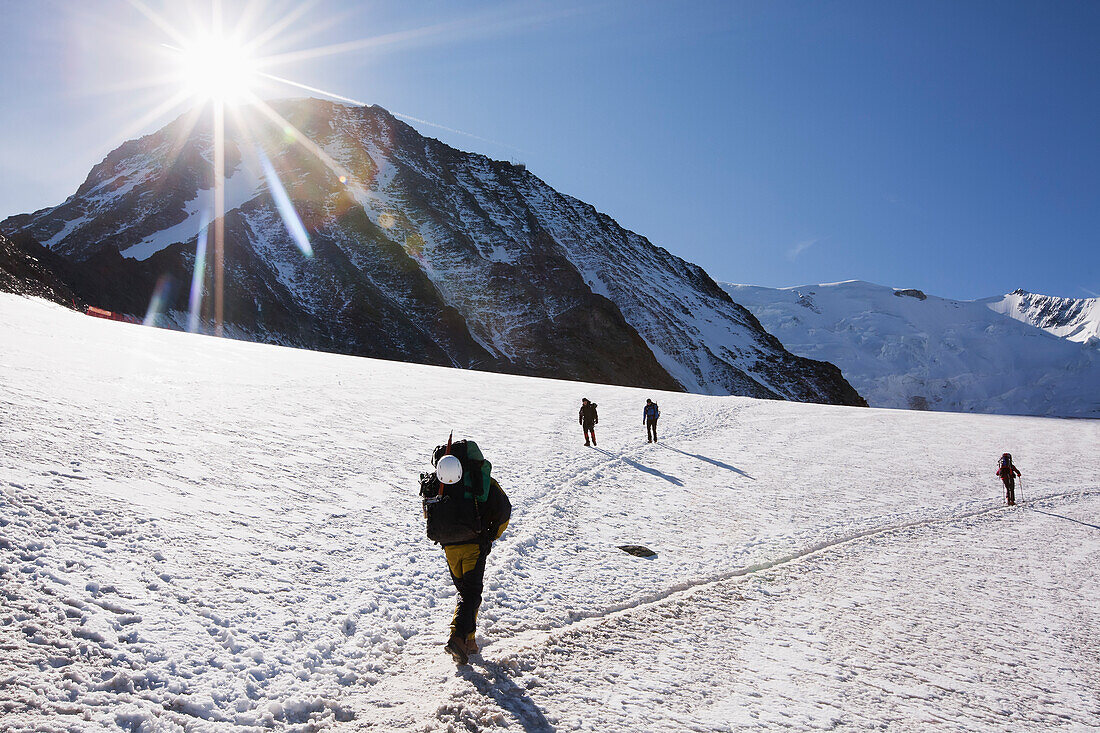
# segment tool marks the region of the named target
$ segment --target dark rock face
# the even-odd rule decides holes
[[[56,271],[61,265],[60,258],[41,246],[31,238],[26,236],[6,237],[0,234],[0,291],[41,298],[74,308],[78,307],[76,296]]]
[[[700,268],[668,253],[580,201],[558,193],[522,167],[462,152],[423,136],[379,107],[352,108],[308,99],[273,105],[321,157],[294,142],[292,134],[259,120],[228,132],[226,145],[225,312],[227,334],[244,338],[388,359],[662,389],[861,405],[863,400],[832,365],[792,356]],[[172,283],[160,323],[180,327],[185,324],[200,231],[212,205],[211,133],[185,116],[155,134],[124,144],[94,168],[76,194],[58,207],[7,219],[0,231],[36,238],[58,261],[54,269],[78,297],[105,308],[142,315],[158,282]],[[197,279],[202,289],[202,329],[211,329],[210,254]],[[304,255],[285,223],[296,215],[307,233],[313,256]],[[263,174],[267,159],[296,214],[279,208],[280,185]]]

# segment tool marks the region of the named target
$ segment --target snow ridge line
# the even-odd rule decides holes
[[[947,516],[932,517],[861,531],[813,544],[775,559],[749,565],[702,579],[678,584],[659,592],[642,598],[578,616],[567,624],[528,630],[517,635],[509,646],[518,644],[522,646],[495,659],[498,664],[515,665],[535,647],[549,643],[556,634],[583,629],[618,616],[655,606],[677,595],[687,595],[697,590],[736,578],[750,575],[794,562],[812,555],[871,537],[893,533],[917,527],[951,523],[984,515],[1006,508],[1004,504],[996,504]],[[1100,488],[1042,495],[1016,505],[1025,508],[1042,503],[1046,505],[1067,498],[1080,498],[1100,495]]]

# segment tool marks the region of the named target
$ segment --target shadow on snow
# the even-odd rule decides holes
[[[1072,522],[1091,528],[1100,530],[1100,526],[1081,521],[1070,517],[1041,510],[1033,507],[1029,507],[1034,511],[1048,516],[1060,518]]]
[[[683,486],[684,484],[679,478],[662,472],[657,469],[647,466],[624,456],[615,454],[609,451],[597,447],[595,450],[611,458],[616,458],[633,467],[640,471],[656,476],[670,482],[677,486]]]
[[[481,665],[484,669],[484,673],[471,667],[459,668],[459,675],[471,683],[483,696],[493,699],[500,707],[509,712],[517,718],[524,731],[528,733],[553,733],[557,730],[549,721],[527,693],[510,678],[502,666],[489,662],[482,661]]]
[[[702,455],[689,453],[669,446],[663,443],[659,443],[660,446],[668,450],[709,463],[713,465],[736,473],[752,480],[756,480],[754,477],[744,471],[726,463]]]

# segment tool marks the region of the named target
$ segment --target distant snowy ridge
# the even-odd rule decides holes
[[[1020,289],[1002,297],[986,300],[990,309],[1026,323],[1036,326],[1062,338],[1083,343],[1091,341],[1100,343],[1100,298],[1083,299],[1055,297],[1036,294]]]
[[[733,298],[748,309],[794,353],[835,363],[872,406],[953,411],[1100,418],[1100,350],[1094,342],[1078,344],[996,310],[991,303],[1012,303],[1026,298],[1017,294],[1001,299],[962,301],[939,298],[914,289],[898,289],[857,281],[776,289],[745,285],[724,285]],[[1088,307],[1057,307],[1047,299],[1047,313],[1057,309],[1061,326],[1078,335],[1088,322]],[[1028,312],[1043,313],[1042,305]]]
[[[235,332],[277,343],[403,361],[709,394],[727,394],[855,405],[866,404],[835,366],[793,356],[701,269],[621,226],[588,204],[558,192],[523,167],[456,150],[423,135],[379,107],[352,107],[313,100],[284,100],[273,104],[327,160],[327,164],[269,125],[227,131],[226,320]],[[153,134],[123,144],[94,168],[78,192],[60,205],[0,222],[0,231],[32,237],[74,265],[73,290],[86,301],[115,310],[143,315],[162,276],[173,283],[158,324],[185,324],[199,232],[212,196],[210,131],[184,117]],[[265,170],[271,165],[310,238],[313,258],[304,257],[274,199],[283,192]],[[211,276],[207,267],[201,319],[211,322]]]

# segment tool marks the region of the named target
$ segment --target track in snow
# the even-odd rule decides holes
[[[457,677],[470,684],[449,687],[450,699],[438,707],[439,728],[480,730],[510,716],[526,731],[579,730],[706,730],[808,728],[859,730],[879,725],[936,725],[947,730],[1013,730],[1021,727],[1100,726],[1100,664],[1091,653],[1100,637],[1100,612],[1089,599],[1100,586],[1098,545],[1082,555],[1063,557],[1063,543],[1049,543],[1039,564],[1006,553],[1001,566],[1011,569],[989,579],[1009,600],[992,596],[984,581],[965,589],[964,608],[1000,603],[998,618],[980,620],[994,630],[968,634],[970,647],[945,649],[945,630],[970,622],[937,597],[940,587],[953,596],[945,575],[973,561],[966,544],[976,535],[1039,539],[1026,529],[1027,510],[1097,530],[1098,526],[1037,508],[1069,505],[1100,511],[1100,489],[1087,492],[1035,498],[1016,509],[993,507],[866,532],[689,587],[660,598],[574,624],[497,644],[493,661],[477,660]],[[1051,565],[1060,565],[1067,576],[1084,571],[1082,594],[1066,604],[1070,610],[1059,617],[1078,638],[1065,652],[1078,669],[1060,667],[1052,674],[1042,666],[1043,644],[1058,640],[1049,628],[1033,629],[1022,644],[1014,620],[1027,612],[1010,604],[1026,603],[1028,578],[1019,576]],[[942,579],[926,588],[925,606],[908,608],[913,618],[869,589],[848,587],[834,598],[806,593],[822,575],[853,571],[853,566],[868,565],[868,574],[926,566],[925,575]],[[866,625],[882,614],[893,623],[923,624],[939,629],[942,637],[925,649],[924,633],[897,640]],[[899,568],[889,559],[912,547],[937,546],[946,536],[963,554],[929,562],[928,556],[908,558]],[[969,655],[998,654],[1006,668],[991,681],[963,673]],[[871,658],[849,659],[823,653],[814,635],[830,633]],[[803,612],[791,620],[775,609],[788,605],[792,587],[802,594],[796,602],[841,607],[840,613]],[[613,671],[590,685],[570,685],[578,672],[606,662],[607,649],[617,651]],[[832,697],[812,693],[786,677],[798,674],[835,681]],[[743,659],[755,655],[770,662],[749,673],[736,665],[709,666],[727,654]],[[791,671],[774,664],[788,654],[807,658]],[[1012,545],[1015,553],[1035,553],[1034,547]],[[987,553],[1005,552],[1005,546],[981,547]],[[718,645],[726,654],[707,653]],[[1076,613],[1088,616],[1075,624]],[[922,654],[916,663],[906,656]]]

